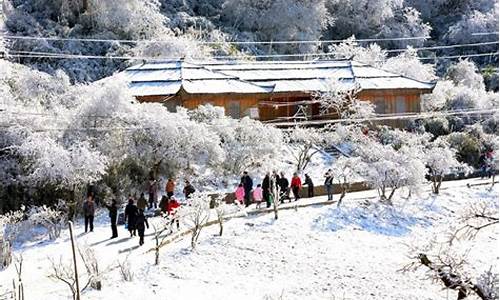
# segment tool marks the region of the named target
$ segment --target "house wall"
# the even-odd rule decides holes
[[[297,106],[293,105],[287,106],[274,106],[265,102],[281,103],[279,102],[292,102],[311,99],[310,94],[302,92],[290,93],[270,94],[188,94],[182,91],[178,95],[172,96],[153,96],[137,97],[140,102],[163,102],[171,111],[175,111],[176,106],[181,105],[189,109],[194,109],[203,104],[210,104],[224,107],[226,114],[235,118],[241,118],[245,116],[249,116],[263,121],[280,119],[293,116],[297,111]],[[376,113],[388,114],[420,112],[420,100],[421,90],[366,90],[359,93],[358,98],[366,101],[370,101],[376,105]],[[402,127],[406,125],[407,121],[401,120],[387,120],[380,123],[397,127]],[[319,104],[313,104],[306,107],[308,115],[315,115],[319,117]]]

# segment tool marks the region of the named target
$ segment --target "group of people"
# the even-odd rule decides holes
[[[159,208],[165,217],[169,218],[172,226],[176,225],[179,229],[179,219],[177,215],[177,210],[181,205],[174,196],[174,192],[176,185],[174,178],[169,178],[165,185],[165,193],[158,204],[158,180],[150,177],[147,183],[148,200],[145,193],[141,193],[137,200],[133,195],[129,195],[128,202],[125,208],[123,220],[130,234],[130,237],[139,235],[139,245],[144,245],[144,239],[145,229],[149,227],[148,219],[145,211]],[[279,173],[275,171],[267,173],[260,184],[257,184],[255,188],[253,181],[249,174],[245,171],[235,192],[237,202],[247,207],[253,203],[260,207],[261,203],[265,202],[268,209],[271,205],[272,201],[272,188],[275,187],[279,195],[277,201],[284,202],[287,200],[291,202],[290,192],[292,192],[295,201],[300,200],[300,193],[303,187],[303,182],[296,172],[289,181],[286,177],[283,171]],[[83,205],[83,209],[85,220],[85,233],[89,230],[93,232],[93,222],[96,206],[93,193],[90,193]],[[110,204],[105,203],[105,206],[108,210],[111,223],[112,234],[111,239],[118,237],[117,225],[119,208],[117,200],[112,200]],[[328,195],[329,200],[333,200],[333,177],[330,169],[325,175],[325,185]],[[309,175],[305,173],[304,184],[308,189],[308,197],[314,197],[314,183]],[[188,199],[196,190],[188,180],[185,180],[183,191],[185,198]]]
[[[144,245],[145,228],[149,228],[148,218],[145,214],[145,211],[159,208],[163,214],[171,220],[171,225],[176,225],[178,230],[180,226],[179,219],[177,216],[177,210],[181,205],[174,197],[174,192],[176,184],[173,178],[169,178],[166,183],[165,188],[166,195],[162,196],[161,201],[158,203],[157,189],[158,185],[158,181],[150,178],[147,185],[148,199],[146,199],[145,193],[141,193],[137,201],[134,196],[130,194],[128,198],[128,203],[125,208],[123,221],[131,237],[139,235],[139,245]],[[85,225],[85,233],[92,232],[94,228],[93,224],[96,207],[94,193],[88,193],[87,197],[83,204],[83,210]],[[114,199],[109,203],[103,204],[108,210],[111,223],[111,228],[112,234],[111,239],[118,237],[117,222],[118,224],[118,202]],[[183,193],[187,200],[196,190],[190,182],[186,179]]]
[[[304,185],[298,173],[294,173],[290,181],[286,177],[283,171],[279,173],[275,171],[272,174],[268,172],[262,181],[262,184],[257,184],[257,188],[253,189],[253,182],[248,173],[245,171],[235,192],[235,199],[241,204],[248,206],[252,203],[251,200],[259,207],[261,202],[265,201],[268,208],[271,206],[272,201],[271,196],[272,189],[271,178],[274,183],[279,193],[279,200],[282,204],[286,200],[292,201],[290,194],[290,190],[293,194],[294,200],[296,201],[300,199],[300,195],[303,185],[307,186],[307,194],[309,198],[314,196],[314,184],[312,178],[307,174],[305,174]],[[334,179],[331,168],[324,174],[324,184],[328,196],[328,200],[333,200],[334,184]]]
[[[290,181],[286,177],[283,171],[279,173],[275,171],[271,174],[269,171],[263,179],[261,184],[258,184],[254,190],[253,185],[253,180],[245,170],[234,193],[237,202],[248,207],[252,202],[257,204],[257,207],[260,207],[261,203],[265,201],[268,208],[271,206],[272,200],[272,182],[274,183],[279,195],[279,201],[282,203],[287,200],[291,202],[290,191],[293,193],[293,197],[296,202],[300,199],[300,195],[303,185],[301,178],[298,175],[298,173],[294,173]],[[325,185],[328,196],[328,200],[333,200],[333,178],[332,171],[330,168],[325,175]],[[305,174],[304,183],[307,187],[308,197],[314,197],[314,184],[311,177],[307,174]]]

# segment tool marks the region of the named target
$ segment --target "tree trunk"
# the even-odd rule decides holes
[[[392,205],[392,198],[394,194],[397,189],[398,188],[393,188],[388,198],[387,199],[389,204]]]
[[[341,186],[341,194],[337,204],[337,207],[339,207],[342,201],[346,194],[347,189],[342,185]]]
[[[219,221],[220,228],[219,235],[220,236],[224,235],[223,234],[223,225],[222,221]]]

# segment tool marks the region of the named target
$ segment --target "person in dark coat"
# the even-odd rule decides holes
[[[243,174],[243,175],[241,178],[241,182],[243,185],[245,192],[244,201],[245,199],[245,206],[248,207],[251,203],[251,195],[253,187],[253,182],[247,171],[246,170]]]
[[[112,235],[111,239],[118,237],[117,226],[117,215],[118,209],[116,200],[113,199],[111,205],[106,204],[105,206],[109,211],[109,215],[111,223]]]
[[[313,182],[311,178],[308,174],[305,174],[305,181],[304,179],[305,185],[309,186],[308,187],[308,196],[309,198],[314,197],[314,186]]]
[[[192,193],[193,194],[195,191],[195,189],[187,179],[185,182],[185,186],[183,190],[183,192],[185,196],[186,199],[188,199]]]
[[[156,180],[152,177],[151,176],[148,182],[148,183],[149,205],[149,209],[151,209],[154,207],[156,210],[158,202],[157,195],[158,187],[157,180]]]
[[[280,173],[280,177],[278,180],[279,187],[280,189],[280,201],[283,203],[285,199],[287,199],[291,201],[291,199],[289,196],[289,182],[287,178],[285,176],[283,172]]]
[[[167,212],[167,208],[169,200],[167,196],[163,195],[160,201],[159,206],[160,209],[162,213],[166,213]]]
[[[271,207],[270,194],[270,175],[268,171],[265,176],[262,183],[263,197],[266,202],[266,207],[269,208]]]
[[[139,199],[137,201],[137,208],[140,209],[141,209],[145,210],[148,205],[148,204],[145,197],[144,193],[141,193]]]
[[[136,220],[138,212],[138,208],[137,207],[134,203],[133,198],[129,198],[129,201],[125,209],[125,221],[126,223],[128,219],[128,228],[131,237],[136,235]]]
[[[87,198],[83,205],[83,210],[85,222],[85,233],[87,232],[88,228],[89,226],[90,228],[90,232],[93,232],[93,222],[95,211],[95,204],[93,200],[92,194],[90,194]]]
[[[324,184],[327,192],[328,198],[328,200],[333,200],[333,178],[332,171],[330,168],[325,175],[324,174],[325,180]]]
[[[149,230],[149,225],[147,219],[148,218],[144,215],[144,211],[143,209],[139,209],[136,218],[136,228],[138,232],[139,238],[139,244],[141,247],[144,243],[144,241],[145,229],[148,228]]]

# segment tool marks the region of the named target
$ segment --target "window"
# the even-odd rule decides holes
[[[380,97],[374,99],[373,103],[375,106],[375,113],[380,114],[384,114],[386,111],[385,99]]]
[[[228,110],[227,115],[233,118],[238,119],[240,118],[240,105],[239,101],[230,101],[228,105]]]
[[[404,113],[408,111],[407,106],[406,100],[405,97],[401,96],[397,96],[399,97],[396,97],[396,113]]]

